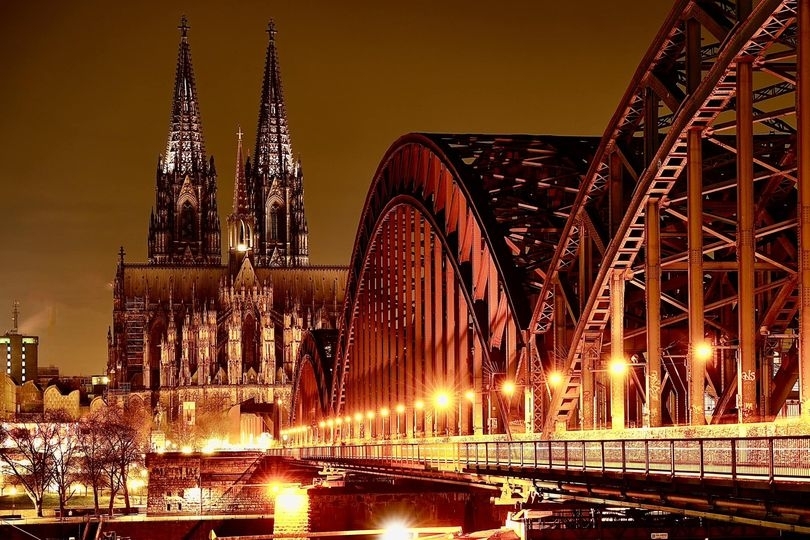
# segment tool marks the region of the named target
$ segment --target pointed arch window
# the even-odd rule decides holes
[[[193,242],[197,240],[197,223],[196,210],[190,201],[187,200],[182,203],[180,214],[180,240],[184,242]]]
[[[270,209],[268,217],[268,237],[273,240],[279,240],[279,224],[281,211],[279,205],[273,204]]]

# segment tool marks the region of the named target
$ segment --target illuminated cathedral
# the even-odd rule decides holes
[[[147,262],[129,262],[121,248],[114,283],[113,325],[108,334],[108,370],[112,395],[136,396],[171,421],[183,411],[198,409],[214,395],[231,404],[250,401],[282,407],[287,404],[302,337],[306,331],[330,331],[336,327],[337,312],[343,300],[346,268],[309,266],[308,230],[304,205],[303,175],[300,163],[293,155],[283,96],[273,23],[268,26],[269,37],[253,156],[243,157],[243,133],[239,130],[236,143],[236,166],[232,208],[226,222],[227,259],[223,261],[221,224],[217,204],[217,169],[206,153],[186,23],[183,17],[167,146],[157,165],[155,204],[149,219]]]

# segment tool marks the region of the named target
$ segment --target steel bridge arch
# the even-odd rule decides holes
[[[319,420],[328,416],[329,403],[328,402],[331,385],[331,377],[334,361],[334,348],[338,330],[324,329],[303,332],[295,363],[296,367],[292,382],[290,413],[289,422],[315,429]]]
[[[330,414],[351,425],[353,437],[368,429],[392,433],[396,406],[407,409],[396,414],[397,434],[442,430],[446,433],[507,432],[513,400],[496,391],[502,380],[523,381],[525,333],[531,313],[531,297],[543,281],[540,260],[549,253],[549,235],[553,237],[561,219],[553,214],[569,203],[587,159],[574,163],[560,157],[564,154],[579,157],[591,151],[596,142],[577,138],[511,136],[409,134],[394,143],[381,162],[366,199],[351,260],[330,399]],[[420,407],[438,390],[450,392],[453,411],[440,415],[429,402],[426,414]],[[368,422],[356,416],[371,413],[391,414],[391,421],[367,418]],[[514,413],[523,409],[521,395],[515,399]],[[372,338],[365,330],[370,323],[379,334]],[[444,310],[438,318],[430,311],[437,306]],[[362,351],[354,355],[361,334]],[[471,390],[471,402],[464,397]]]

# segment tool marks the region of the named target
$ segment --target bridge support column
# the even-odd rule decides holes
[[[750,61],[744,61],[737,64],[737,149],[738,227],[737,236],[738,282],[739,366],[737,371],[739,403],[738,410],[738,422],[756,422],[757,395],[756,372],[756,339],[754,266],[755,258],[754,229],[753,129],[752,65]]]
[[[797,95],[796,100],[798,145],[798,159],[797,168],[799,188],[799,233],[800,253],[799,264],[801,305],[799,335],[799,367],[801,414],[803,418],[810,418],[810,137],[808,133],[810,129],[810,0],[799,0],[798,21]]]
[[[704,400],[705,374],[705,365],[696,353],[698,345],[704,344],[704,310],[702,213],[702,142],[700,129],[690,129],[687,134],[688,188],[688,202],[687,206],[688,222],[688,264],[689,304],[688,308],[689,320],[688,376],[689,382],[689,412],[691,425],[705,425]]]
[[[661,331],[660,327],[661,287],[660,217],[659,201],[651,198],[647,204],[645,217],[646,239],[645,257],[646,263],[646,310],[647,314],[646,325],[647,336],[646,375],[646,403],[647,413],[644,423],[645,427],[660,427],[662,418],[661,403]]]
[[[611,278],[611,300],[610,304],[611,338],[610,380],[611,396],[611,429],[625,429],[626,419],[625,403],[626,399],[626,361],[624,353],[624,337],[623,333],[624,313],[625,269],[614,269]]]

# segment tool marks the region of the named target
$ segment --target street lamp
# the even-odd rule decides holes
[[[401,418],[405,410],[405,406],[401,403],[396,406],[397,419],[396,420],[397,424],[396,431],[397,438],[400,438],[401,434],[400,432],[401,428],[400,424]]]
[[[383,407],[380,412],[382,427],[382,439],[388,439],[388,434],[386,428],[386,421],[390,413],[389,409],[387,407]]]
[[[343,422],[343,418],[341,417],[337,417],[334,422],[336,426],[337,435],[338,439],[343,439],[344,437],[342,426]]]
[[[369,426],[369,430],[368,437],[373,439],[374,437],[375,439],[374,421],[375,415],[374,411],[367,411],[366,416],[369,421],[368,426]]]
[[[458,430],[457,434],[460,436],[464,434],[463,409],[463,399],[458,399],[458,417],[457,421],[458,425]],[[470,403],[470,409],[474,404],[475,394],[474,390],[470,389],[464,392],[464,398]]]
[[[711,344],[705,341],[695,343],[694,348],[694,356],[696,360],[703,361],[707,361],[712,358],[714,353],[714,349]]]
[[[357,412],[354,417],[357,424],[357,429],[355,434],[355,438],[362,438],[364,434],[363,426],[362,421],[364,416],[359,412]]]
[[[503,382],[501,389],[502,393],[506,396],[507,400],[507,407],[506,424],[504,427],[506,433],[509,433],[509,429],[511,420],[511,405],[512,397],[515,391],[515,383],[509,380]]]
[[[439,416],[439,412],[445,412],[445,433],[449,432],[449,427],[447,421],[446,411],[450,403],[450,398],[447,392],[443,391],[438,391],[434,397],[434,427],[435,425],[434,436],[437,435],[441,425]]]
[[[424,407],[424,402],[421,400],[417,400],[414,405],[413,429],[414,436],[416,436],[418,423],[417,422],[417,415],[423,411]],[[425,437],[425,430],[422,431],[422,436]]]

